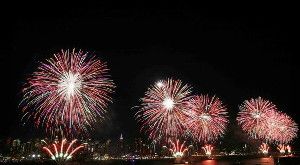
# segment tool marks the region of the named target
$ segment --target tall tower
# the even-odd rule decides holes
[[[119,143],[120,151],[119,149],[120,153],[120,157],[121,156],[125,155],[124,150],[124,141],[122,133],[121,134],[119,139]]]

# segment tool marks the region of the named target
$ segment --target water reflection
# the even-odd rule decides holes
[[[196,165],[232,165],[233,161],[228,161],[222,160],[224,161],[220,160],[204,160],[200,162],[195,164]]]
[[[245,159],[244,164],[253,164],[268,165],[274,165],[275,163],[274,164],[274,159],[271,157],[267,157],[269,158],[264,158],[254,159],[246,160]]]
[[[270,157],[266,157],[264,158],[248,158],[244,159],[239,158],[235,158],[225,159],[227,158],[222,159],[202,160],[200,160],[191,164],[180,164],[183,165],[276,165],[278,160],[280,159],[280,164],[286,164],[290,165],[299,164],[300,157],[296,157],[276,158]],[[108,161],[82,162],[81,163],[71,162],[67,163],[67,165],[175,165],[172,160],[132,160],[124,161],[110,160],[112,161]]]
[[[234,165],[257,165],[255,164],[264,165],[274,165],[274,159],[271,157],[267,158],[263,158],[253,159],[240,160],[242,161],[236,160],[205,160],[198,163],[196,164],[199,165]]]
[[[216,165],[219,163],[215,160],[206,160],[202,161],[199,165]]]

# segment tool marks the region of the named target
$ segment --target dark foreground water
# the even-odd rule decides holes
[[[294,158],[283,159],[271,158],[257,158],[255,159],[245,159],[241,160],[229,159],[221,160],[223,159],[215,160],[199,160],[185,165],[278,165],[276,164],[285,165],[300,165],[300,159]],[[116,162],[95,163],[95,165],[97,164],[102,165],[176,165],[173,160],[171,161],[161,160],[159,161],[136,161]],[[87,164],[78,164],[74,163],[76,164],[68,164],[71,165],[85,165]],[[186,164],[183,161],[182,165]],[[92,165],[93,164],[89,164],[87,165]]]
[[[195,160],[189,163],[190,164],[185,164],[184,161],[181,164],[184,165],[280,165],[300,165],[300,157],[285,157],[279,158],[268,157],[264,158],[230,158],[222,159],[200,160]],[[64,165],[176,165],[173,160],[129,160],[125,161],[117,160],[108,160],[107,161],[103,161],[81,162],[69,162]],[[5,165],[9,164],[16,165],[54,165],[57,163],[51,162],[24,162],[20,163],[4,163]]]

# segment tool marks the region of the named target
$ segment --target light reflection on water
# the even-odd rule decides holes
[[[261,159],[257,159],[245,160],[245,164],[253,164],[268,165],[274,165],[275,163],[274,164],[274,159],[272,158],[259,158]]]
[[[171,161],[163,161],[165,160],[159,161],[149,161],[141,160],[143,161],[137,160],[133,161],[108,161],[100,162],[80,163],[71,162],[73,163],[67,163],[67,165],[276,165],[277,161],[277,158],[268,157],[266,158],[261,158],[247,159],[237,160],[233,159],[217,160],[211,159],[213,160],[200,160],[191,164],[175,164]],[[293,163],[288,163],[288,165],[293,165],[300,159],[290,159],[292,160],[291,162]],[[280,164],[284,164],[283,165],[287,164],[286,160],[282,160],[284,161],[280,161]]]
[[[196,165],[230,165],[234,164],[239,165],[274,165],[274,159],[272,158],[260,158],[256,159],[248,159],[239,161],[237,160],[204,160],[200,162],[195,164]]]
[[[191,165],[275,165],[275,163],[274,159],[270,157],[271,158],[261,158],[253,159],[239,160],[241,161],[235,160],[204,160],[197,162],[192,163]],[[149,163],[149,164],[150,165],[175,165],[175,164],[168,162],[151,162],[153,163]],[[131,165],[137,165],[144,164],[144,163],[141,163],[131,162]],[[145,164],[149,165],[148,164],[146,162]],[[191,164],[186,164],[189,165]],[[184,165],[183,163],[182,165]]]
[[[198,164],[196,165],[216,165],[219,163],[215,160],[205,160],[203,161],[202,161]],[[222,165],[223,165],[223,164],[222,163]],[[225,165],[225,164],[224,163],[224,165]]]
[[[272,158],[260,158],[256,159],[248,159],[239,161],[237,160],[205,160],[198,163],[195,164],[197,165],[230,165],[234,164],[239,165],[274,165],[274,159]]]

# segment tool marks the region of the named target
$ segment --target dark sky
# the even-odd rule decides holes
[[[27,8],[15,10],[15,14],[8,16],[6,25],[8,29],[8,47],[2,50],[0,65],[1,69],[1,96],[0,137],[12,136],[17,137],[28,136],[37,131],[32,126],[22,127],[20,121],[21,113],[18,107],[21,97],[20,91],[27,76],[37,68],[37,61],[42,61],[62,49],[70,49],[75,48],[93,52],[101,59],[107,62],[110,69],[110,73],[117,86],[114,96],[114,102],[109,109],[109,119],[92,133],[92,137],[105,137],[118,135],[122,132],[125,137],[137,137],[138,127],[133,118],[134,111],[130,108],[139,104],[138,100],[142,96],[149,85],[162,78],[171,77],[178,78],[192,85],[195,93],[217,94],[228,106],[233,123],[238,109],[238,105],[244,100],[253,97],[261,96],[274,102],[280,109],[293,117],[299,123],[298,96],[299,88],[295,85],[300,83],[295,79],[299,73],[295,53],[292,49],[294,32],[294,20],[291,14],[283,10],[271,9],[242,9],[237,10],[223,9],[191,9],[189,5],[180,4],[174,8],[169,7],[157,8],[133,7],[129,9],[114,9],[95,6],[72,7],[68,8]]]

